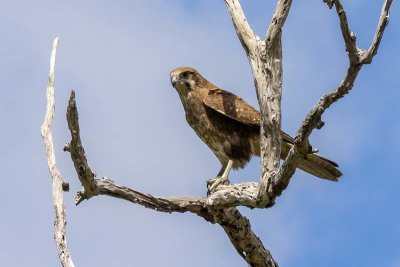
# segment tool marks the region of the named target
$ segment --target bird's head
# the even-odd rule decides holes
[[[196,87],[200,86],[205,83],[207,82],[194,68],[188,67],[179,67],[173,70],[172,70],[170,74],[172,86],[176,89],[179,95],[184,96],[186,97],[189,92],[196,89]]]

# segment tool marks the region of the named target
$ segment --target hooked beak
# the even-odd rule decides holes
[[[174,88],[176,84],[177,84],[178,80],[175,76],[171,76],[171,83]]]

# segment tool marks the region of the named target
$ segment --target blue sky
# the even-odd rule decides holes
[[[213,177],[220,167],[215,157],[186,124],[180,101],[169,80],[169,70],[182,65],[194,66],[212,82],[241,96],[253,105],[257,104],[249,65],[235,33],[223,1],[200,0],[101,1],[17,1],[3,0],[0,12],[0,32],[3,37],[0,46],[0,108],[3,120],[0,136],[3,148],[0,161],[3,179],[0,212],[0,259],[3,266],[59,266],[53,238],[53,212],[50,181],[40,129],[45,110],[45,94],[51,45],[54,37],[60,36],[56,70],[56,114],[53,131],[59,168],[72,187],[70,192],[65,194],[68,220],[67,236],[73,258],[77,266],[246,266],[231,245],[222,229],[190,214],[162,214],[122,201],[100,196],[74,207],[73,199],[80,186],[68,154],[62,152],[62,146],[70,140],[64,113],[70,89],[76,90],[82,137],[91,166],[99,175],[114,179],[117,183],[157,195],[205,195],[205,180]],[[296,173],[291,183],[273,208],[265,210],[240,209],[251,220],[254,230],[269,248],[281,266],[381,266],[400,267],[399,163],[400,137],[398,74],[400,63],[399,6],[394,2],[390,23],[373,64],[363,68],[351,93],[327,111],[323,118],[327,125],[310,138],[321,154],[338,162],[344,175],[340,183],[332,183],[311,177],[300,171]],[[283,129],[293,135],[307,112],[324,93],[336,87],[344,75],[347,63],[336,14],[320,1],[295,1],[285,27],[283,38],[284,68]],[[343,0],[352,30],[357,34],[359,46],[368,47],[373,35],[383,1]],[[272,13],[274,1],[241,1],[248,19],[255,31],[263,36]],[[245,169],[230,174],[233,182],[257,180],[259,176],[259,159],[254,159]]]

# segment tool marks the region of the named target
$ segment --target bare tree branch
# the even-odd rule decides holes
[[[362,53],[360,49],[356,45],[356,39],[354,33],[351,32],[344,9],[339,0],[332,0],[332,4],[335,5],[338,16],[343,37],[350,62],[345,77],[337,88],[331,92],[323,96],[307,115],[297,132],[295,140],[295,145],[291,150],[287,156],[284,163],[281,167],[278,182],[271,187],[269,193],[273,203],[273,197],[279,196],[287,186],[298,164],[300,158],[306,154],[308,145],[308,139],[314,129],[321,125],[321,119],[324,112],[334,103],[345,96],[352,88],[360,70],[364,64],[369,64],[375,56],[385,29],[388,23],[389,11],[393,0],[386,0],[383,6],[376,32],[370,48],[366,53]]]
[[[225,0],[238,36],[245,50],[252,69],[261,115],[261,167],[262,173],[259,185],[258,194],[258,205],[265,206],[269,205],[269,197],[266,192],[271,179],[277,180],[280,162],[281,134],[281,102],[282,80],[282,53],[281,36],[282,28],[289,12],[292,0],[278,0],[274,14],[266,35],[266,39],[262,41],[259,38],[252,30],[246,19],[242,9],[238,0]]]
[[[321,118],[326,109],[332,104],[347,94],[352,88],[355,80],[360,70],[362,65],[357,64],[353,66],[349,66],[345,79],[341,82],[340,86],[330,93],[323,96],[308,114],[298,130],[295,139],[295,144],[287,156],[280,170],[278,182],[272,185],[269,192],[271,196],[275,197],[280,195],[287,186],[298,165],[299,160],[306,155],[308,146],[308,139],[312,132],[321,122]]]
[[[67,110],[67,118],[72,140],[70,144],[66,145],[66,151],[69,151],[77,173],[83,187],[82,191],[78,192],[76,199],[77,205],[84,200],[99,195],[105,195],[122,199],[156,211],[169,213],[176,212],[188,212],[193,213],[212,223],[218,223],[225,231],[229,237],[233,245],[238,252],[249,265],[255,267],[274,267],[278,266],[267,249],[266,250],[261,241],[252,230],[250,223],[234,206],[241,205],[240,201],[244,202],[252,208],[256,203],[256,197],[257,187],[256,183],[243,183],[239,185],[228,186],[220,185],[217,192],[207,198],[195,197],[157,197],[125,187],[116,185],[114,182],[108,179],[95,179],[95,174],[88,165],[86,155],[80,137],[78,115],[75,98],[75,93],[72,91]],[[247,194],[252,195],[252,198],[248,199]]]
[[[265,51],[265,57],[260,58],[260,61],[264,61],[263,65],[252,73],[257,73],[256,79],[257,97],[259,101],[261,116],[261,130],[260,134],[261,140],[261,175],[258,192],[258,198],[261,206],[266,206],[268,201],[267,190],[272,180],[276,179],[279,170],[282,138],[281,135],[281,103],[282,81],[282,48],[279,32],[279,38],[277,38],[275,44]]]
[[[66,215],[63,197],[63,190],[68,191],[69,187],[68,183],[63,179],[56,165],[55,155],[51,127],[54,116],[55,107],[54,88],[54,72],[55,68],[56,54],[59,38],[55,38],[53,45],[50,62],[50,69],[47,90],[47,106],[44,121],[41,127],[41,134],[45,144],[49,170],[52,177],[52,188],[53,202],[55,211],[54,232],[54,236],[59,256],[62,266],[67,267],[74,267],[73,261],[69,252],[66,236]]]
[[[279,0],[276,6],[274,14],[266,35],[266,39],[264,43],[258,58],[258,64],[252,64],[254,78],[261,115],[261,176],[258,191],[258,200],[260,206],[268,206],[272,196],[267,194],[272,183],[277,183],[279,171],[281,150],[281,105],[283,69],[282,64],[282,45],[281,40],[282,30],[291,6],[292,0]]]
[[[292,0],[279,0],[277,4],[273,15],[272,20],[267,31],[267,33],[265,39],[267,46],[268,47],[270,43],[274,43],[275,38],[280,38],[280,35],[285,22],[289,12],[292,2]]]
[[[87,162],[84,149],[81,143],[79,132],[78,115],[75,102],[75,95],[74,91],[72,91],[68,107],[67,118],[68,126],[71,131],[72,139],[70,144],[65,146],[63,149],[69,151],[72,159],[80,181],[84,187],[81,195],[90,197],[91,195],[95,194],[96,189],[96,185],[94,181],[95,173],[92,172]]]
[[[278,263],[273,258],[269,250],[265,248],[262,242],[254,233],[251,229],[250,223],[248,219],[240,214],[240,212],[235,208],[231,208],[229,209],[219,210],[213,213],[216,218],[216,220],[223,228],[237,251],[248,264],[253,267],[278,267]]]
[[[340,0],[325,1],[331,9],[334,5],[338,16],[343,37],[350,62],[347,74],[339,87],[331,93],[324,96],[316,106],[311,110],[298,131],[296,139],[296,144],[289,153],[283,165],[279,169],[281,139],[280,132],[281,111],[280,104],[282,85],[282,55],[281,36],[282,28],[291,6],[291,1],[280,0],[277,4],[272,21],[268,29],[265,42],[260,42],[255,54],[248,55],[252,69],[262,117],[261,138],[261,165],[262,173],[259,186],[257,207],[265,207],[273,205],[275,198],[280,195],[287,186],[297,167],[301,158],[306,155],[308,147],[308,139],[313,129],[322,127],[323,123],[321,119],[323,112],[331,105],[351,90],[362,65],[370,63],[377,50],[385,28],[388,22],[389,11],[392,0],[385,0],[376,32],[370,48],[366,53],[357,47],[355,34],[350,29],[345,11]],[[235,28],[237,28],[235,21],[240,21],[244,16],[239,4],[239,12],[230,12]],[[246,27],[250,28],[246,21]]]
[[[258,49],[258,42],[260,39],[254,32],[248,23],[240,4],[239,0],[225,0],[226,5],[230,13],[232,20],[233,24],[239,39],[248,56],[254,57],[257,49]]]
[[[377,53],[384,31],[389,22],[389,11],[393,0],[385,0],[381,13],[377,28],[373,39],[371,44],[367,52],[363,54],[361,60],[363,64],[369,64],[371,63],[373,58]]]
[[[254,82],[260,107],[261,117],[261,168],[262,172],[257,195],[258,205],[265,206],[269,205],[269,197],[266,192],[271,179],[277,179],[280,163],[281,131],[281,107],[282,73],[282,55],[281,32],[292,2],[291,0],[278,0],[274,14],[266,35],[266,40],[261,41],[258,36],[254,34],[243,13],[238,0],[225,0],[238,36],[245,50],[253,72]]]
[[[357,62],[359,59],[359,49],[357,48],[356,41],[356,35],[350,29],[349,24],[348,26],[347,16],[345,11],[342,5],[340,0],[333,0],[340,21],[340,25],[344,41],[346,46],[346,50],[348,53],[349,58],[352,63]]]

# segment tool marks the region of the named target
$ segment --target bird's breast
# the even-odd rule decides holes
[[[203,99],[199,96],[194,94],[190,94],[186,99],[186,103],[184,105],[186,115],[186,119],[188,123],[200,138],[204,142],[210,146],[210,148],[217,148],[212,144],[220,143],[221,133],[216,129],[215,124],[209,116],[206,111],[205,107],[203,103]]]
[[[185,106],[186,118],[187,122],[200,138],[214,153],[221,162],[226,162],[230,159],[234,159],[234,168],[243,167],[244,165],[249,159],[251,157],[252,151],[250,143],[254,134],[244,125],[235,121],[208,108],[203,103],[203,99],[195,95],[191,95],[189,94],[184,105]]]

